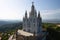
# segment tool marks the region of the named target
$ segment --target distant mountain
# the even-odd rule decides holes
[[[22,26],[22,22],[17,22],[19,23],[13,23],[5,24],[0,26],[0,32],[3,32],[11,30],[15,30],[20,28],[21,30]]]
[[[16,23],[21,22],[19,21],[14,20],[12,21],[13,20],[9,21],[11,20],[7,21],[2,20],[4,21],[0,20],[0,26],[7,24]]]
[[[58,19],[51,19],[49,20],[44,20],[41,22],[48,23],[60,23],[60,20]]]

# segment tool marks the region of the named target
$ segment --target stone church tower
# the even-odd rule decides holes
[[[37,14],[33,1],[32,3],[31,10],[29,13],[29,19],[27,16],[27,10],[25,13],[25,17],[23,19],[23,30],[27,32],[34,33],[36,34],[34,35],[38,35],[42,33],[42,20],[40,14],[40,12],[38,12],[38,17]]]

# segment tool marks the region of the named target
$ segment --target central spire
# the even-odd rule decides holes
[[[30,15],[30,17],[34,17],[32,16],[36,17],[36,13],[37,14],[35,9],[34,2],[32,2],[31,10]]]
[[[34,10],[34,2],[32,2],[32,6],[31,9]]]

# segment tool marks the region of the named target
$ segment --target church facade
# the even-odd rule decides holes
[[[41,34],[42,32],[42,20],[40,15],[40,11],[38,11],[38,15],[37,16],[37,11],[36,10],[33,2],[32,1],[31,11],[29,13],[29,18],[27,15],[27,11],[25,12],[25,16],[23,18],[23,30],[27,32],[34,33],[36,36]]]

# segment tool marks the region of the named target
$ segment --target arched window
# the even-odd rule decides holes
[[[33,20],[33,23],[35,23],[35,17]]]
[[[28,32],[30,32],[30,29],[28,29]]]
[[[34,26],[35,28],[35,23],[33,24]]]

